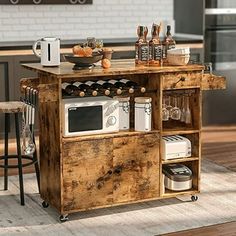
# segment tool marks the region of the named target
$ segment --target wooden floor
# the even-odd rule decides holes
[[[164,236],[235,236],[236,234],[236,222],[231,222],[229,223],[221,224],[205,227],[198,228],[196,229],[178,232],[174,233],[167,234],[161,235]]]
[[[207,128],[203,130],[202,135],[202,157],[206,159],[210,160],[216,163],[234,171],[236,171],[236,127],[234,126],[232,127],[221,127],[223,128],[217,127]]]

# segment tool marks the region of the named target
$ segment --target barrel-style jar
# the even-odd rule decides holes
[[[152,117],[151,119],[152,113],[152,108],[151,101],[152,103],[152,98],[148,97],[136,97],[135,100],[135,131],[151,131],[151,123]]]

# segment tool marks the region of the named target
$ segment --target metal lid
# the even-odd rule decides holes
[[[61,39],[54,37],[53,37],[45,37],[40,40],[42,41],[56,41]]]
[[[134,99],[136,103],[148,103],[152,102],[152,98],[150,97],[135,97],[135,99]]]
[[[113,98],[119,101],[120,102],[129,102],[130,101],[130,97],[122,96],[114,96]]]
[[[165,176],[174,181],[181,182],[187,181],[192,179],[192,171],[186,166],[182,164],[167,164],[163,166],[163,172],[165,175]]]

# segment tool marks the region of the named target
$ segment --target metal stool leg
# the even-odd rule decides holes
[[[8,140],[9,124],[9,120],[10,118],[8,113],[5,113],[5,139],[4,156],[5,156],[4,161],[5,168],[4,169],[4,190],[7,190],[8,188],[8,167],[7,169],[8,163]]]
[[[21,205],[25,205],[24,197],[24,193],[23,178],[22,164],[21,149],[20,139],[19,122],[19,113],[15,113],[15,121],[16,135],[17,147],[18,163],[19,178],[20,192]]]

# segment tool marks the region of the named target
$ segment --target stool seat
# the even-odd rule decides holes
[[[18,101],[10,101],[8,102],[0,102],[0,113],[15,113],[24,112],[25,109],[27,105],[25,103]]]

